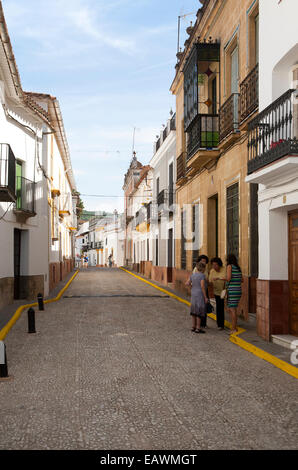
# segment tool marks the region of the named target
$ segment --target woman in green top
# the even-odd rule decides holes
[[[227,256],[227,276],[226,280],[227,282],[228,308],[230,312],[232,323],[232,327],[231,334],[232,334],[238,331],[237,326],[237,310],[242,294],[242,285],[243,279],[241,269],[238,263],[236,256],[232,254]]]

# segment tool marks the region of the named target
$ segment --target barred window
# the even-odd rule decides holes
[[[239,184],[237,183],[227,189],[227,254],[234,254],[237,258],[239,255]]]

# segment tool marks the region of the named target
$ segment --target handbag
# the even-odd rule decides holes
[[[207,314],[212,313],[213,313],[214,309],[209,300],[207,304],[206,303],[207,308],[206,311],[207,309]]]
[[[223,289],[220,295],[221,300],[222,299],[225,299],[226,297],[227,292],[226,289]]]

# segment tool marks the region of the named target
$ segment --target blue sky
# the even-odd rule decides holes
[[[197,0],[52,0],[2,0],[5,15],[24,90],[49,93],[58,98],[62,111],[78,190],[83,194],[105,195],[109,196],[122,195],[123,180],[131,159],[133,128],[137,128],[135,146],[138,158],[142,163],[147,164],[152,156],[153,143],[162,126],[167,121],[171,107],[175,110],[175,101],[169,90],[174,77],[177,45],[177,19],[179,15],[197,11],[201,4]],[[123,203],[122,198],[95,198],[82,197],[88,210],[121,210]],[[182,46],[186,37],[183,33],[191,20],[196,20],[195,13],[182,22]]]

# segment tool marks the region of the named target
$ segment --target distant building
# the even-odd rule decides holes
[[[119,267],[124,265],[124,221],[123,216],[115,212],[114,216],[103,217],[99,218],[95,217],[89,221],[81,225],[76,235],[76,258],[77,266],[81,268],[81,258],[87,254],[89,262],[89,266],[94,267],[104,267],[109,265],[109,256],[112,255],[112,262],[114,267]]]
[[[150,236],[150,215],[146,210],[152,200],[152,173],[150,165],[144,166],[139,162],[134,154],[129,168],[126,174],[123,188],[124,192],[125,240],[125,245],[124,249],[125,257],[125,265],[139,271],[142,263],[146,263],[151,261],[150,246],[149,242]]]

